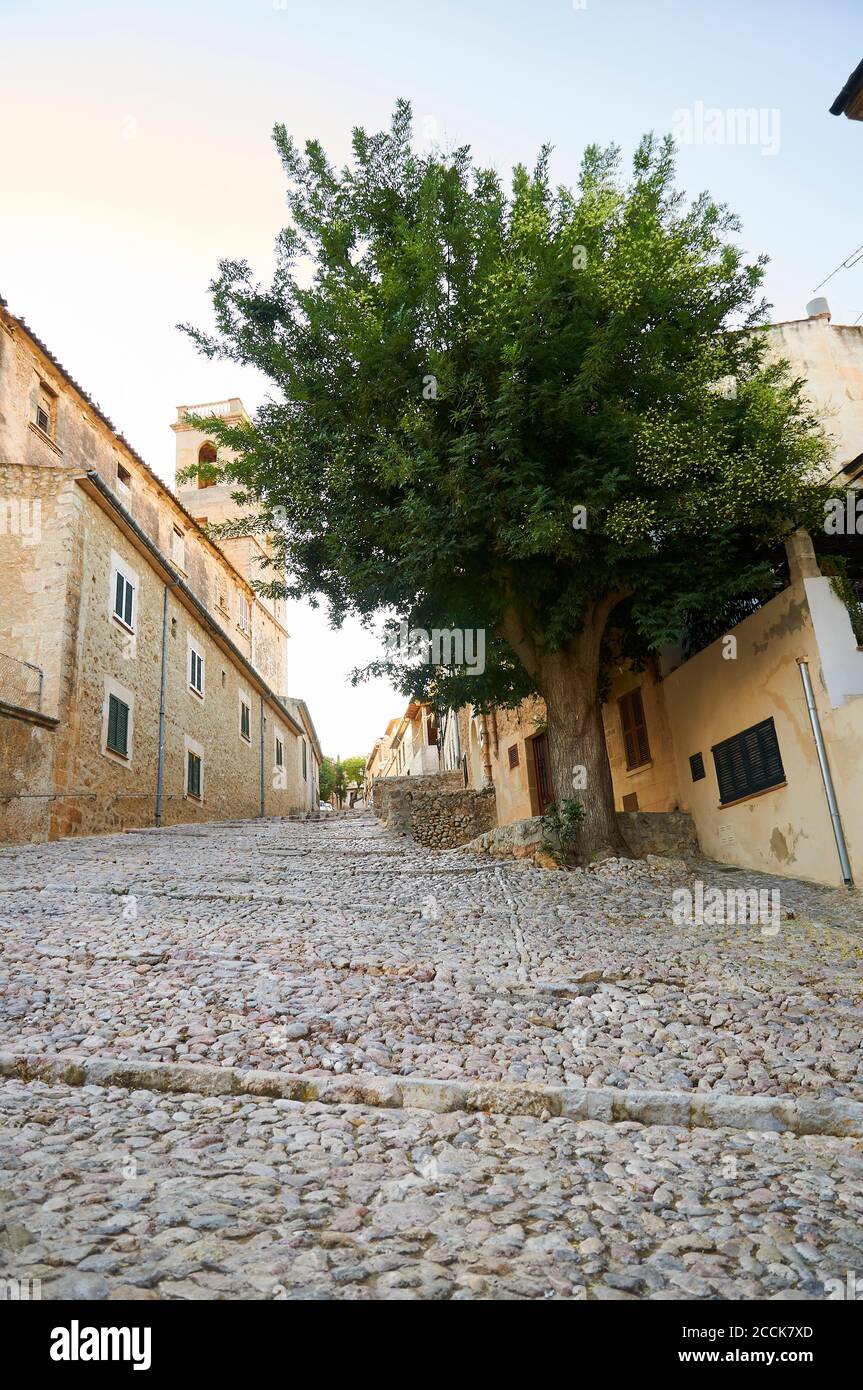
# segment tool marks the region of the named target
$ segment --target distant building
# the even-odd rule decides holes
[[[438,772],[441,768],[438,719],[428,704],[418,701],[411,701],[402,716],[389,722],[385,735],[377,740],[367,761],[365,778],[366,802],[370,801],[371,786],[380,778],[429,775]]]
[[[320,803],[320,769],[323,755],[320,744],[306,701],[285,696],[283,700],[284,705],[290,710],[302,731],[295,748],[297,784],[300,790],[300,808],[317,811]]]

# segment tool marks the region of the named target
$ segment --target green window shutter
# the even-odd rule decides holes
[[[128,752],[128,726],[129,708],[124,702],[118,702],[118,710],[117,729],[118,745],[124,754]]]
[[[122,618],[124,611],[124,579],[122,574],[118,572],[116,576],[115,603],[114,610],[116,615]]]
[[[774,723],[771,717],[712,747],[721,804],[766,790],[785,781],[785,774]]]
[[[201,758],[189,750],[188,757],[187,787],[188,793],[200,798],[201,792]]]
[[[129,707],[115,696],[110,694],[109,703],[107,741],[107,746],[113,751],[124,756],[128,754],[128,731]]]
[[[124,620],[128,626],[132,627],[133,603],[134,590],[132,585],[127,581],[125,585],[125,601]]]

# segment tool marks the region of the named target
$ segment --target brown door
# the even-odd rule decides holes
[[[554,794],[551,775],[547,734],[542,734],[532,739],[536,790],[539,807],[539,814],[543,814],[554,801]]]

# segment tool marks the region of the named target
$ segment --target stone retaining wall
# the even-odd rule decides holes
[[[496,824],[496,805],[494,789],[479,791],[464,788],[461,772],[456,771],[428,776],[383,779],[374,785],[372,796],[373,809],[392,833],[410,836],[426,847],[438,849],[458,847],[486,832]]]
[[[700,853],[694,821],[688,813],[680,811],[668,812],[654,812],[634,811],[617,813],[617,820],[624,839],[632,854],[638,857],[651,853],[676,857],[691,857]]]
[[[617,812],[617,820],[628,850],[633,857],[656,854],[680,858],[695,856],[700,852],[694,825],[690,814],[682,812]],[[545,837],[540,817],[532,817],[489,829],[464,847],[469,849],[488,853],[494,858],[532,859],[543,867],[554,867],[553,861],[540,848]]]

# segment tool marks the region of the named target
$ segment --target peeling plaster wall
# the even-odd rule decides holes
[[[850,699],[840,709],[832,709],[806,593],[802,585],[789,588],[735,628],[737,658],[725,660],[720,639],[665,678],[663,689],[674,745],[682,808],[692,813],[703,853],[722,862],[839,885],[842,879],[797,660],[808,660],[855,878],[863,883],[863,698]],[[787,784],[721,808],[711,746],[770,716],[774,719]],[[707,777],[693,783],[687,758],[699,750],[703,755]],[[826,635],[825,662],[842,662],[851,652],[836,652],[837,632]]]

